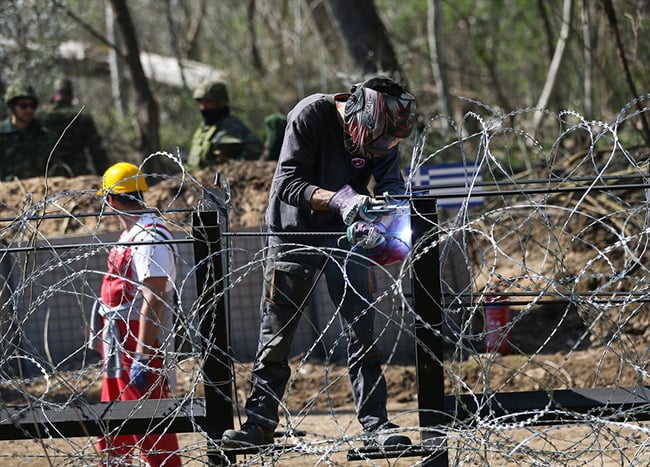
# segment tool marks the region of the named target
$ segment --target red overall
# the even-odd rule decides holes
[[[104,373],[101,397],[101,401],[130,400],[138,400],[143,398],[156,399],[169,397],[166,378],[155,372],[148,372],[147,376],[150,386],[142,390],[130,384],[129,374],[133,355],[136,349],[139,326],[139,310],[134,310],[133,319],[128,320],[128,331],[126,321],[122,320],[118,321],[122,368],[119,377],[109,377]],[[98,447],[106,456],[106,465],[110,464],[110,459],[116,457],[128,461],[134,448],[140,449],[144,460],[152,467],[164,466],[171,467],[181,466],[181,459],[177,453],[179,449],[176,434],[122,435],[98,438]],[[108,271],[103,280],[101,291],[102,302],[107,306],[114,307],[131,301],[135,298],[137,278],[131,259],[132,252],[130,247],[116,245],[111,249],[108,259]],[[162,368],[163,364],[161,356],[151,360],[148,365],[157,369]],[[157,230],[163,226],[156,224]]]

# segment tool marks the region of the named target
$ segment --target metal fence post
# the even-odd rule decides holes
[[[219,211],[205,211],[193,213],[194,256],[195,256],[198,303],[201,318],[200,331],[200,342],[203,359],[202,371],[204,383],[206,414],[203,428],[208,436],[209,440],[219,440],[225,430],[233,428],[232,385],[232,366],[228,352],[230,347],[229,342],[228,322],[225,291],[224,264],[224,242],[221,236],[220,222],[221,218]],[[208,446],[208,459],[211,465],[226,465],[232,462],[215,446]]]
[[[413,253],[412,282],[413,304],[416,317],[415,327],[416,345],[416,370],[418,394],[419,418],[422,444],[432,447],[440,447],[433,454],[424,459],[422,465],[429,467],[448,466],[448,457],[445,434],[433,428],[442,425],[446,422],[444,412],[444,386],[442,324],[442,300],[440,274],[440,264],[437,227],[438,221],[436,200],[431,198],[414,198],[412,202],[412,235]],[[418,241],[426,237],[426,241]]]

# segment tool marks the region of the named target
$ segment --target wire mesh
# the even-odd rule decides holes
[[[646,116],[645,97],[627,105],[611,122],[586,120],[576,112],[545,113],[547,134],[530,134],[527,123],[535,108],[504,114],[476,102],[478,111],[466,114],[459,124],[438,117],[429,121],[416,138],[410,162],[411,176],[423,165],[447,160],[479,167],[482,179],[468,178],[463,184],[464,202],[456,209],[442,212],[405,262],[388,268],[376,267],[377,293],[368,307],[377,311],[375,330],[385,363],[384,372],[388,384],[390,417],[417,445],[429,430],[445,432],[450,465],[648,465],[648,428],[641,415],[649,411],[646,403],[610,412],[560,410],[554,406],[532,409],[519,419],[493,410],[476,410],[458,418],[452,413],[443,426],[421,428],[417,388],[415,348],[429,346],[416,337],[411,275],[416,253],[436,246],[440,249],[443,327],[431,331],[442,340],[445,394],[474,398],[481,409],[498,393],[584,388],[610,388],[613,399],[619,388],[630,388],[634,398],[645,400],[648,352],[648,159],[638,121]],[[109,246],[116,240],[119,227],[113,215],[100,208],[79,213],[75,206],[98,206],[93,190],[75,191],[56,189],[40,194],[25,192],[20,206],[4,206],[1,234],[0,394],[3,407],[22,406],[61,410],[98,401],[101,381],[100,355],[86,346],[92,304],[96,300]],[[280,405],[280,428],[275,444],[236,456],[240,465],[348,465],[348,453],[362,446],[365,436],[355,418],[345,362],[345,339],[337,305],[330,302],[325,285],[319,283],[304,310],[292,351],[292,377]],[[206,312],[199,306],[192,243],[191,213],[210,208],[215,187],[202,184],[184,171],[177,156],[158,152],[180,171],[173,175],[151,174],[170,195],[151,206],[174,231],[180,258],[173,304],[176,316],[171,335],[177,347],[170,357],[178,376],[171,397],[181,402],[204,396],[201,365],[215,349],[199,331]],[[263,233],[231,230],[224,235],[228,259],[226,274],[233,371],[235,427],[245,418],[242,407],[251,384],[251,366],[257,343],[263,259],[270,252],[263,247]],[[91,465],[100,459],[94,437],[61,437],[47,424],[40,435],[26,442],[13,442],[0,451],[0,457],[36,465]],[[499,329],[511,348],[509,355],[486,351],[485,301],[498,293],[511,316]],[[181,456],[185,465],[208,465],[207,449],[220,450],[218,440],[209,438],[196,420],[194,433],[179,434]],[[365,459],[368,464],[417,465],[428,462],[426,456],[401,456],[387,460]],[[44,225],[49,222],[78,226],[78,236],[46,235]],[[443,186],[417,185],[410,179],[408,197],[427,197],[430,189]],[[543,423],[551,415],[559,415],[564,423]],[[191,192],[194,204],[180,206]],[[458,197],[458,186],[450,187],[450,196]],[[480,195],[481,207],[469,202]]]

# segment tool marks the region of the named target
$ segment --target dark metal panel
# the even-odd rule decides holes
[[[46,406],[39,404],[28,406],[0,406],[0,440],[23,439],[36,439],[48,436],[56,438],[130,434],[173,432],[195,432],[205,415],[205,400],[197,398],[189,400],[151,399],[135,401],[101,402],[77,404],[71,404],[62,409],[53,404]]]
[[[412,216],[411,221],[413,250],[411,254],[414,261],[412,267],[412,282],[413,304],[415,314],[416,360],[419,418],[421,430],[422,445],[434,448],[436,455],[424,459],[422,464],[429,467],[448,466],[448,457],[445,434],[433,428],[442,426],[446,421],[444,413],[444,385],[442,327],[442,310],[440,270],[437,224],[437,209],[435,199],[424,199],[413,198],[411,209]]]
[[[221,219],[219,211],[204,211],[193,214],[193,233],[195,240],[195,258],[199,313],[201,317],[200,332],[200,343],[203,360],[202,368],[206,406],[206,417],[202,426],[210,440],[220,440],[224,431],[234,427],[232,399],[232,382],[233,378],[232,365],[229,355],[229,340],[227,308],[226,304],[227,300],[224,270],[224,256],[228,252],[221,235],[220,223]],[[208,446],[209,461],[214,465],[223,465],[229,463],[214,446]]]
[[[544,425],[566,422],[580,422],[580,415],[587,414],[597,417],[614,417],[618,414],[624,414],[626,420],[646,421],[650,419],[650,388],[645,386],[635,387],[568,389],[564,390],[507,392],[453,396],[445,396],[445,410],[448,416],[447,422],[469,420],[476,416],[483,417],[502,418],[504,422],[525,421],[529,424]]]

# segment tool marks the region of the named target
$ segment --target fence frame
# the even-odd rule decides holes
[[[465,395],[445,395],[442,350],[442,307],[438,243],[436,198],[418,196],[412,200],[413,212],[425,215],[412,217],[414,254],[417,259],[412,266],[413,306],[417,316],[415,331],[420,345],[416,345],[416,367],[421,445],[408,448],[389,450],[356,450],[348,455],[349,460],[403,457],[407,455],[423,457],[422,465],[429,467],[445,466],[449,463],[444,426],[454,420],[465,420],[477,413],[505,417],[535,425],[547,425],[576,421],[572,413],[590,414],[596,416],[614,416],[621,410],[636,409],[633,420],[650,421],[650,387],[643,386],[511,392]],[[95,436],[105,433],[107,428],[120,427],[120,433],[156,432],[156,426],[169,432],[195,432],[197,426],[206,432],[211,440],[218,440],[226,429],[233,428],[232,388],[232,364],[229,357],[228,308],[225,286],[223,238],[220,227],[225,217],[218,211],[204,211],[194,215],[194,239],[197,281],[201,306],[210,311],[208,319],[203,319],[200,331],[202,344],[207,356],[201,370],[205,380],[205,399],[195,398],[189,401],[151,400],[108,402],[70,406],[61,411],[39,405],[19,406],[4,406],[0,412],[0,440],[30,439],[46,430],[51,437]],[[212,466],[230,464],[241,450],[230,454],[214,446],[208,446],[208,460]],[[417,242],[425,235],[432,239],[434,248]],[[547,409],[544,418],[530,414],[539,409]],[[170,421],[168,414],[175,414]]]

